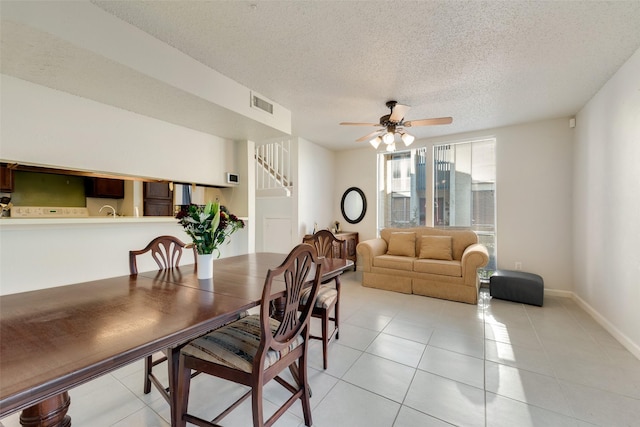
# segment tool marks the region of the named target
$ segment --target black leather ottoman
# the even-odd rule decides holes
[[[497,270],[490,278],[490,295],[495,298],[539,306],[543,306],[544,287],[543,280],[541,276],[535,274],[518,271],[504,270]]]

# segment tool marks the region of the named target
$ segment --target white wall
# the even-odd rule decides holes
[[[163,234],[174,235],[184,240],[188,239],[175,220],[162,223],[137,221],[138,222],[122,222],[116,219],[111,223],[66,224],[62,220],[58,224],[26,225],[10,225],[0,224],[0,230],[2,241],[0,248],[0,295],[9,294],[129,274],[128,251],[132,249],[141,249],[156,236]],[[151,270],[151,265],[144,263],[139,265],[140,271]],[[185,262],[192,262],[186,256]]]
[[[172,93],[175,88],[251,119],[288,134],[291,132],[291,112],[273,101],[274,109],[273,114],[266,114],[262,111],[250,107],[250,89],[227,77],[141,30],[86,1],[14,1],[2,3],[3,19],[43,32],[62,45],[70,44],[79,54],[99,60],[106,58],[110,67],[126,77],[131,77],[131,70],[153,78],[157,82],[166,85],[162,89]],[[21,60],[30,61],[25,55]]]
[[[98,171],[212,185],[226,185],[226,172],[235,170],[234,142],[201,132],[130,112],[5,75],[1,75],[1,105],[2,115],[0,159],[73,169]]]
[[[96,221],[77,219],[70,221],[60,220],[52,221],[48,224],[14,224],[0,223],[0,295],[22,292],[130,274],[128,252],[133,249],[142,249],[154,238],[160,235],[173,235],[188,243],[189,238],[177,221],[167,218],[141,218],[139,219],[121,219]],[[221,258],[246,253],[246,230],[240,230],[231,236],[230,243],[221,247]],[[155,263],[150,257],[142,257],[138,262],[138,271],[149,271],[158,269]],[[191,253],[186,251],[180,263],[186,264],[194,262]]]
[[[359,232],[359,241],[375,238],[377,234],[377,201],[376,197],[377,187],[377,159],[375,150],[368,146],[370,148],[342,151],[335,154],[335,190],[332,196],[333,208],[333,215],[341,224],[341,229],[345,231]],[[367,204],[367,209],[363,220],[357,224],[349,224],[342,215],[340,204],[344,192],[351,187],[358,187],[364,192]]]
[[[412,147],[430,146],[436,143],[455,142],[496,137],[497,186],[497,240],[498,268],[513,269],[515,261],[521,261],[523,270],[539,274],[544,278],[546,288],[563,291],[571,291],[573,282],[571,265],[572,257],[572,208],[571,191],[573,130],[569,128],[568,117],[539,122],[425,140],[416,141]],[[362,188],[367,198],[368,208],[365,219],[359,224],[348,227],[354,231],[359,231],[361,241],[376,236],[376,187],[375,150],[368,148],[338,153],[336,168],[336,182],[346,187],[353,185]],[[336,197],[342,188],[337,185]]]
[[[515,269],[515,262],[522,262],[522,269],[543,276],[546,288],[571,292],[573,282],[571,266],[572,205],[571,192],[572,160],[571,162],[573,130],[569,128],[569,118],[551,120],[498,129],[494,132],[496,137],[497,177],[496,185],[497,203],[497,246],[498,268]]]
[[[574,187],[574,261],[575,293],[588,310],[602,322],[612,334],[640,358],[640,168],[638,164],[640,156],[640,50],[638,50],[585,106],[576,117],[576,129]]]
[[[299,137],[298,142],[298,177],[297,181],[298,201],[298,216],[297,229],[295,235],[295,243],[301,242],[304,235],[313,231],[314,225],[316,222],[319,229],[331,228],[331,226],[339,217],[334,216],[334,207],[336,191],[334,187],[334,159],[337,154]]]

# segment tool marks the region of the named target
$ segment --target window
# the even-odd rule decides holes
[[[433,201],[433,222],[435,226],[446,227],[463,227],[473,229],[479,237],[479,241],[487,247],[490,257],[489,263],[484,270],[488,272],[496,269],[496,253],[495,236],[496,232],[495,207],[495,139],[486,140],[455,144],[437,145],[433,147],[433,166],[434,170]]]
[[[426,147],[414,150],[403,152],[383,154],[379,155],[380,176],[385,178],[380,190],[379,205],[379,228],[392,227],[409,227],[425,224],[425,204],[426,198],[425,173]]]
[[[479,241],[487,247],[490,257],[489,264],[484,268],[487,273],[496,269],[495,168],[495,139],[489,139],[461,143],[436,145],[431,150],[425,147],[403,152],[383,153],[379,155],[379,171],[380,181],[378,203],[379,229],[390,227],[411,227],[421,225],[427,225],[437,227],[461,227],[473,229],[479,235]],[[428,152],[432,152],[433,161],[428,161]]]

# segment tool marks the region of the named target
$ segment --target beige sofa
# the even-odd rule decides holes
[[[382,229],[380,238],[364,241],[358,244],[357,251],[362,271],[362,286],[427,296],[473,304],[477,303],[479,282],[477,269],[487,265],[489,258],[486,247],[478,243],[477,235],[473,231],[456,229],[439,229],[429,227],[393,228]]]

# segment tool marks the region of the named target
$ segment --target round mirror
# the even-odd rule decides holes
[[[351,187],[345,191],[342,197],[341,204],[341,208],[342,214],[346,221],[352,224],[359,223],[364,218],[367,208],[365,195],[362,190],[356,187]]]

